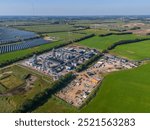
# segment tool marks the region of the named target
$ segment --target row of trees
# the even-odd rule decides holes
[[[104,55],[100,53],[96,55],[91,58],[83,64],[79,65],[76,69],[77,72],[80,72],[86,70],[89,66],[95,62],[102,56]]]
[[[101,34],[98,36],[103,37],[113,35],[123,35],[132,34],[132,32],[123,32],[121,33],[111,33]]]
[[[129,44],[143,41],[148,40],[150,40],[150,38],[142,38],[144,39],[140,39],[128,40],[124,40],[117,42],[113,44],[109,47],[108,46],[107,50],[111,50],[118,46],[119,45]]]
[[[127,29],[111,29],[109,31],[123,32],[128,31]]]
[[[47,102],[50,97],[54,94],[59,91],[63,88],[75,78],[75,76],[71,73],[70,73],[66,75],[61,77],[58,81],[53,82],[50,88],[48,88],[41,92],[37,94],[31,99],[26,100],[20,107],[19,109],[14,111],[14,112],[21,113],[31,112],[37,108],[42,105],[46,102]]]
[[[57,30],[59,31],[53,31],[41,32],[37,32],[37,34],[41,34],[40,35],[42,34],[53,33],[65,32],[68,32],[68,30],[62,30],[64,31]],[[86,28],[79,29],[75,29],[69,30],[72,32],[77,31],[81,31],[89,29],[89,27],[84,27]]]

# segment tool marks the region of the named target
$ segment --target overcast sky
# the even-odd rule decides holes
[[[150,0],[0,0],[0,15],[50,15],[48,16],[57,15],[150,15]]]

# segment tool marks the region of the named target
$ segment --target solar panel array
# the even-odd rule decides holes
[[[20,41],[23,40],[29,39],[37,37],[37,36],[38,35],[33,32],[25,31],[12,28],[4,27],[0,27],[0,44],[6,44],[12,42],[16,42],[20,40]]]
[[[41,38],[36,38],[38,39],[34,39],[32,40],[26,41],[19,43],[12,44],[2,45],[0,47],[0,54],[2,54],[14,51],[21,50],[34,47],[48,43],[50,42]]]
[[[48,43],[50,41],[45,40],[41,38],[38,38],[38,35],[36,33],[27,31],[20,30],[8,27],[0,27],[0,54],[2,54],[14,51],[30,48],[38,46],[44,44]]]

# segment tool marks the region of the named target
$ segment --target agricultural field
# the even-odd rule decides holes
[[[119,56],[125,57],[129,59],[136,60],[143,60],[149,58],[150,60],[150,40],[147,41],[137,42],[133,44],[129,44],[117,46],[116,48],[110,51],[112,53]]]
[[[59,25],[40,25],[26,26],[17,26],[16,28],[28,31],[36,32],[37,33],[53,32],[57,31],[55,32],[64,31],[68,31],[77,29],[70,25],[61,24],[57,24]]]
[[[51,33],[47,33],[43,34],[43,36],[54,37],[57,39],[55,40],[60,40],[65,42],[70,41],[74,41],[72,40],[78,39],[87,35],[93,34],[97,34],[97,35],[101,34],[105,34],[110,32],[110,31],[103,29],[85,29],[87,30],[75,31],[71,31],[63,32]]]
[[[107,30],[109,29],[91,29],[93,28],[89,29],[79,31],[77,32],[81,33],[85,34],[83,33],[88,34],[93,34],[93,33],[97,35],[104,34],[112,32],[112,31]]]
[[[82,37],[86,36],[86,34],[82,34],[77,32],[59,32],[55,33],[47,33],[43,35],[50,37],[55,37],[55,39],[61,41],[65,42],[72,41],[76,39],[82,38]]]
[[[119,41],[124,40],[133,40],[139,38],[145,38],[149,36],[144,36],[129,34],[125,35],[113,35],[102,37],[96,36],[85,40],[78,43],[78,44],[92,48],[93,48],[97,49],[101,51],[105,50],[113,44]]]
[[[122,71],[123,72],[115,72],[107,76],[106,77],[103,82],[95,98],[86,106],[80,111],[83,112],[92,112],[97,113],[95,112],[108,113],[114,113],[121,112],[119,113],[136,112],[150,112],[150,79],[149,81],[150,73],[150,63],[149,63],[135,69]]]
[[[11,76],[2,77],[4,78],[0,82],[7,87],[7,90],[3,91],[1,90],[4,88],[0,89],[1,92],[0,95],[0,112],[12,112],[18,108],[27,100],[28,100],[32,99],[35,95],[44,90],[47,88],[51,87],[52,80],[51,77],[48,77],[39,73],[38,73],[17,65],[16,65],[0,70],[1,75],[2,75],[8,72],[11,72]],[[7,80],[11,78],[11,80]],[[29,79],[27,78],[28,76],[29,78]],[[24,83],[23,85],[21,84]]]

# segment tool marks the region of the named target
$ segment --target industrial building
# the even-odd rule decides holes
[[[59,78],[59,77],[64,75],[70,71],[74,70],[78,65],[82,64],[86,61],[90,59],[90,58],[98,53],[96,50],[81,47],[73,46],[67,46],[69,47],[64,47],[56,49],[54,49],[51,51],[47,53],[45,53],[41,55],[35,55],[31,58],[24,61],[23,62],[22,64],[26,66],[41,72],[47,75],[48,75],[52,76],[54,80],[60,79]]]

